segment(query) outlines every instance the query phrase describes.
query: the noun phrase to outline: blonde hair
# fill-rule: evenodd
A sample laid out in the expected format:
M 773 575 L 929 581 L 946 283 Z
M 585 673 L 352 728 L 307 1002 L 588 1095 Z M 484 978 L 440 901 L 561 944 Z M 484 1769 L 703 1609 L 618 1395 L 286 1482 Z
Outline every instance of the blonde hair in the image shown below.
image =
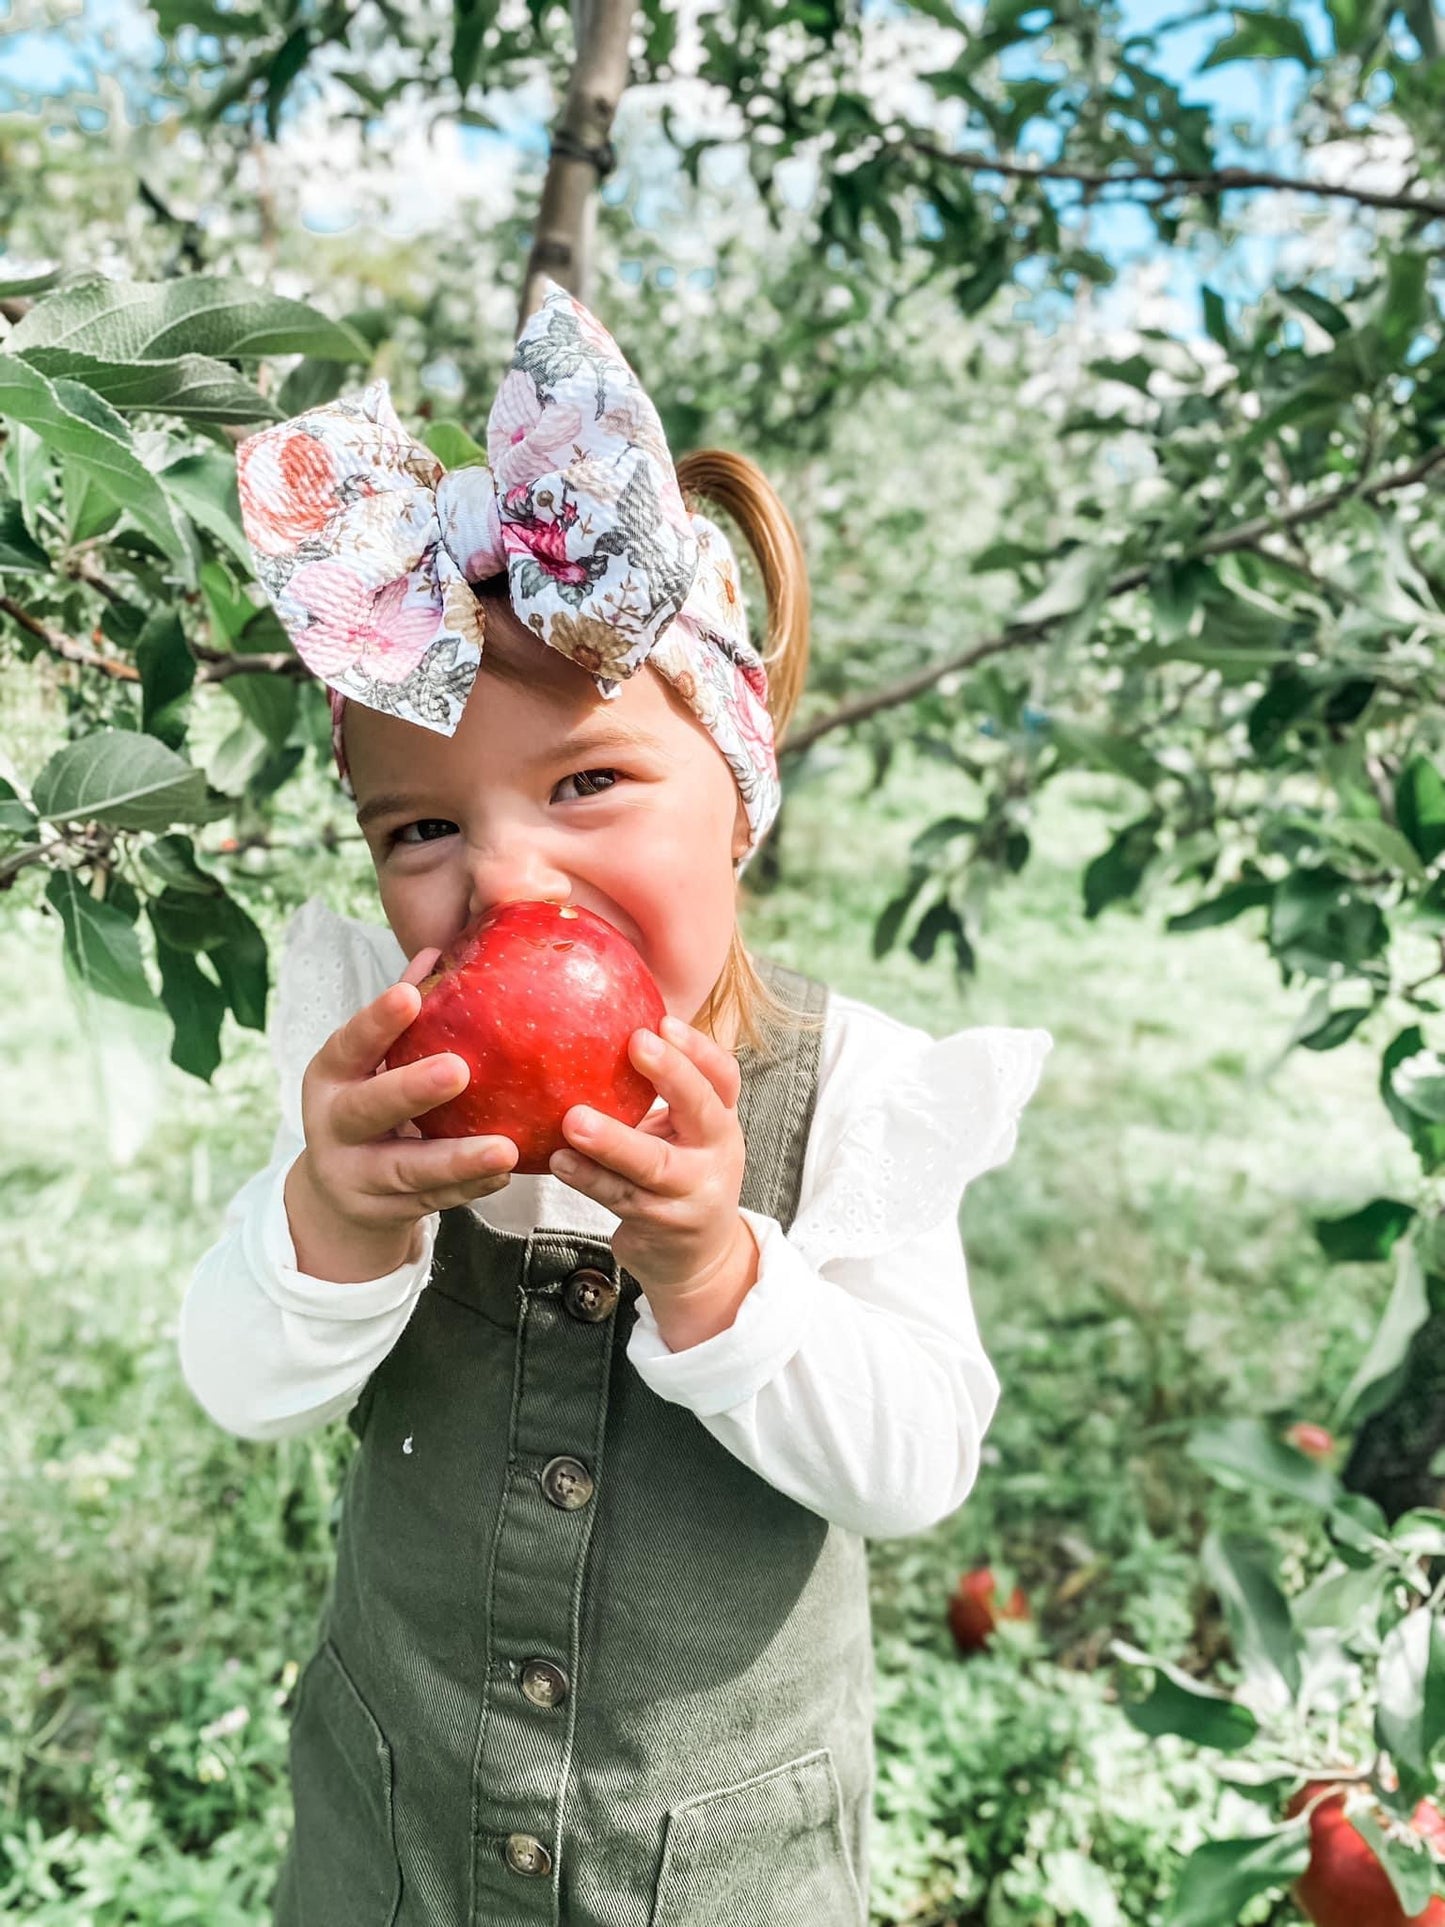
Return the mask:
M 715 508 L 730 517 L 751 551 L 761 577 L 766 606 L 766 621 L 761 653 L 768 677 L 767 704 L 778 749 L 804 686 L 809 656 L 810 591 L 801 540 L 784 504 L 762 470 L 748 458 L 729 450 L 701 450 L 684 455 L 676 465 L 678 481 L 689 507 Z M 698 1027 L 715 1036 L 726 1017 L 735 1016 L 739 1044 L 765 1055 L 764 1030 L 779 1032 L 820 1030 L 824 1019 L 804 1014 L 781 1001 L 759 975 L 735 920 L 728 957 L 698 1017 Z
M 735 525 L 752 553 L 761 577 L 766 606 L 766 623 L 761 651 L 768 678 L 767 707 L 778 747 L 803 689 L 808 664 L 810 595 L 801 539 L 781 499 L 760 468 L 748 458 L 729 451 L 705 450 L 686 454 L 676 465 L 677 478 L 689 507 L 705 506 L 725 514 Z M 750 956 L 735 917 L 728 956 L 698 1016 L 698 1027 L 716 1038 L 729 1018 L 735 1019 L 735 1044 L 763 1057 L 771 1054 L 765 1035 L 819 1030 L 825 1021 L 784 1004 L 766 984 Z M 481 668 L 506 680 L 531 681 L 530 673 L 483 646 Z M 509 605 L 507 578 L 504 574 L 473 585 L 479 598 Z

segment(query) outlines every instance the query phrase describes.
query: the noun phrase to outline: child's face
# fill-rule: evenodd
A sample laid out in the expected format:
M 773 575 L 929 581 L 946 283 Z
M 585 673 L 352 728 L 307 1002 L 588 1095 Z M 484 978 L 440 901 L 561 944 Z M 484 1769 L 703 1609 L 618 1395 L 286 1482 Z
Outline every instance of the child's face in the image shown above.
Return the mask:
M 623 682 L 616 698 L 603 702 L 589 675 L 523 630 L 504 604 L 488 601 L 483 663 L 455 735 L 448 738 L 350 702 L 344 713 L 345 747 L 361 824 L 372 853 L 385 915 L 408 957 L 429 946 L 445 947 L 471 920 L 502 901 L 565 900 L 603 916 L 636 945 L 657 981 L 669 1012 L 690 1022 L 698 1015 L 726 960 L 736 916 L 735 860 L 748 848 L 748 821 L 732 773 L 712 739 L 661 676 L 647 668 Z

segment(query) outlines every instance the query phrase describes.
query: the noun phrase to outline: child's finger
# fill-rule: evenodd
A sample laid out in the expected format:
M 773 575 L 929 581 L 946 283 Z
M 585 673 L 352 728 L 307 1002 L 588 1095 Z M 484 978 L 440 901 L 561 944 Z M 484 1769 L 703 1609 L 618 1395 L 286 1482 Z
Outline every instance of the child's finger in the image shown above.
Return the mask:
M 467 1061 L 455 1053 L 441 1053 L 349 1082 L 337 1089 L 332 1098 L 328 1122 L 333 1137 L 344 1145 L 361 1145 L 393 1131 L 397 1126 L 459 1094 L 470 1080 Z
M 317 1069 L 328 1082 L 343 1082 L 371 1075 L 391 1045 L 412 1022 L 421 1004 L 416 986 L 403 980 L 391 986 L 336 1030 L 322 1046 L 314 1061 Z
M 442 954 L 440 948 L 431 947 L 419 950 L 408 963 L 399 981 L 405 983 L 419 985 L 424 978 L 431 973 L 437 960 Z
M 736 1057 L 703 1031 L 668 1014 L 661 1020 L 661 1034 L 687 1056 L 709 1080 L 721 1101 L 729 1108 L 736 1108 L 741 1091 L 741 1071 Z
M 645 1031 L 634 1032 L 629 1042 L 630 1059 L 666 1101 L 673 1130 L 679 1142 L 696 1145 L 715 1135 L 722 1123 L 725 1106 L 713 1083 L 684 1050 Z
M 510 1172 L 519 1155 L 516 1145 L 508 1137 L 494 1136 L 427 1140 L 399 1139 L 368 1147 L 363 1160 L 364 1184 L 375 1193 L 431 1198 L 453 1188 L 476 1185 Z

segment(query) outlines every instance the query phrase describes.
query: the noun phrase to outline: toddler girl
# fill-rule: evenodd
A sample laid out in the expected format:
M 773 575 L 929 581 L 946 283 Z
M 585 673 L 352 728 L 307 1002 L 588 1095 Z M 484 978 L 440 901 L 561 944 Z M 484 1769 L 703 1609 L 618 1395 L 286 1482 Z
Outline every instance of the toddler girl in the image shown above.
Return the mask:
M 296 1828 L 275 1901 L 280 1927 L 860 1927 L 867 1915 L 872 1669 L 864 1538 L 923 1532 L 962 1504 L 999 1389 L 975 1328 L 957 1223 L 963 1186 L 1008 1158 L 1052 1040 L 1046 1030 L 978 1027 L 938 1039 L 744 948 L 736 923 L 738 879 L 779 805 L 774 749 L 804 678 L 807 598 L 797 538 L 777 496 L 750 462 L 714 453 L 672 464 L 656 413 L 608 334 L 556 286 L 524 330 L 489 422 L 490 463 L 448 471 L 395 419 L 385 382 L 252 436 L 239 450 L 241 508 L 261 579 L 302 655 L 331 688 L 338 764 L 372 852 L 387 929 L 304 905 L 288 929 L 271 1034 L 283 1112 L 270 1165 L 241 1189 L 183 1301 L 179 1343 L 186 1382 L 218 1425 L 255 1441 L 297 1435 L 344 1414 L 356 1435 L 322 1636 L 300 1683 L 290 1743 Z M 638 946 L 671 1014 L 628 1049 L 659 1095 L 637 1128 L 574 1106 L 551 1175 L 519 1176 L 508 1139 L 424 1140 L 412 1120 L 465 1085 L 466 1064 L 451 1054 L 377 1071 L 420 1005 L 417 983 L 471 918 L 509 899 L 585 905 Z M 750 644 L 733 556 L 720 529 L 684 505 L 684 488 L 728 511 L 755 551 L 768 596 L 767 655 Z

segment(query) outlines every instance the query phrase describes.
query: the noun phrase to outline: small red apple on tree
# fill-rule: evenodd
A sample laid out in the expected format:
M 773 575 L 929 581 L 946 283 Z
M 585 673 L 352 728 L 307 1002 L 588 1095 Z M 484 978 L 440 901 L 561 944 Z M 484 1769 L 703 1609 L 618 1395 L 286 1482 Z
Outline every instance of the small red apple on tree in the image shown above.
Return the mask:
M 987 1647 L 1000 1620 L 1022 1621 L 1029 1617 L 1027 1600 L 1021 1588 L 1015 1585 L 1006 1602 L 999 1603 L 997 1578 L 992 1569 L 986 1566 L 965 1573 L 960 1577 L 948 1608 L 948 1619 L 956 1643 L 963 1654 L 975 1653 Z
M 1324 1782 L 1311 1782 L 1293 1796 L 1287 1807 L 1287 1817 L 1295 1817 L 1317 1799 L 1310 1816 L 1310 1859 L 1294 1890 L 1298 1903 L 1315 1927 L 1445 1927 L 1445 1900 L 1433 1898 L 1422 1912 L 1406 1917 L 1389 1878 L 1372 1848 L 1351 1823 L 1346 1810 L 1346 1789 Z M 1445 1819 L 1430 1801 L 1421 1801 L 1413 1814 L 1412 1828 L 1439 1851 L 1445 1850 Z M 1376 1823 L 1383 1824 L 1384 1814 L 1376 1808 Z
M 1285 1434 L 1285 1441 L 1303 1455 L 1318 1462 L 1327 1462 L 1333 1457 L 1336 1447 L 1335 1436 L 1325 1427 L 1312 1421 L 1297 1421 L 1289 1427 Z
M 583 908 L 542 902 L 510 902 L 496 906 L 468 927 L 422 983 L 419 1013 L 386 1056 L 389 1069 L 441 1052 L 457 1053 L 471 1069 L 467 1087 L 456 1096 L 415 1118 L 424 1137 L 502 1135 L 518 1144 L 517 1173 L 545 1174 L 552 1153 L 566 1146 L 561 1120 L 573 1105 L 586 1104 L 631 1126 L 641 1121 L 656 1100 L 656 1090 L 629 1061 L 628 1040 L 639 1026 L 655 1030 L 666 1010 L 659 988 L 635 946 L 606 920 Z

